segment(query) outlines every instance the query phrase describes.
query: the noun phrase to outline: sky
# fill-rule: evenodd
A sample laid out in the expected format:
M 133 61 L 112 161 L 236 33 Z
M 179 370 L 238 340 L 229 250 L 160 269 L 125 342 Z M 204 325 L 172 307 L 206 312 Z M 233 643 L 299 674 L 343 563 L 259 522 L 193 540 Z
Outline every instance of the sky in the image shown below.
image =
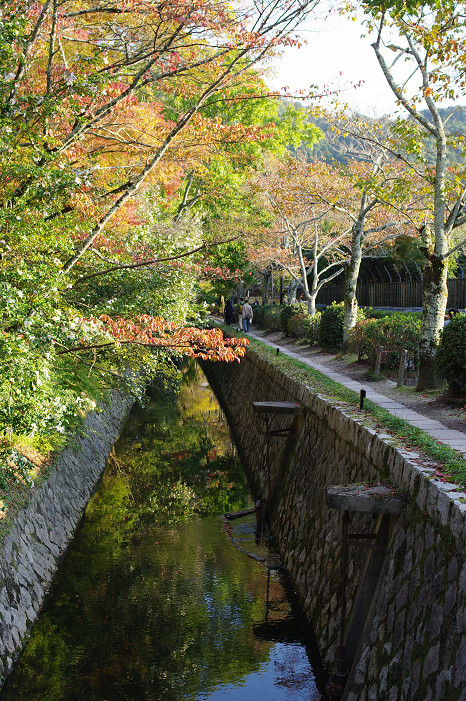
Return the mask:
M 280 59 L 274 60 L 275 76 L 265 79 L 271 88 L 278 89 L 288 86 L 292 92 L 307 89 L 312 84 L 321 86 L 325 84 L 340 88 L 345 86 L 357 84 L 363 79 L 364 85 L 356 89 L 352 87 L 341 93 L 341 99 L 347 102 L 353 108 L 369 116 L 378 116 L 393 112 L 395 108 L 395 99 L 383 76 L 371 45 L 372 39 L 368 36 L 360 38 L 364 31 L 361 23 L 352 21 L 346 17 L 333 15 L 326 20 L 316 20 L 300 27 L 298 34 L 308 42 L 299 49 L 295 48 L 288 48 Z

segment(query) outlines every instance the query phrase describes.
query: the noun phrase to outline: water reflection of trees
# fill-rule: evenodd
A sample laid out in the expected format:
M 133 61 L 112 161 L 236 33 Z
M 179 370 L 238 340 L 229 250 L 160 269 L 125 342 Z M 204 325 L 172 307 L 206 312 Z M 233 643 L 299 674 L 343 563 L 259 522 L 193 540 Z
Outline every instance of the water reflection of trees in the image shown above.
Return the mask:
M 253 627 L 264 615 L 265 572 L 235 551 L 223 535 L 217 518 L 191 519 L 192 510 L 204 511 L 244 506 L 247 492 L 245 482 L 232 458 L 220 450 L 212 455 L 211 435 L 206 429 L 205 412 L 213 412 L 212 397 L 203 387 L 182 392 L 179 401 L 183 403 L 190 420 L 181 421 L 176 404 L 169 405 L 164 401 L 165 419 L 160 421 L 160 408 L 153 404 L 144 413 L 136 412 L 98 492 L 88 508 L 87 515 L 54 586 L 54 595 L 35 629 L 7 696 L 8 701 L 29 699 L 107 701 L 145 699 L 167 701 L 194 698 L 199 691 L 234 682 L 258 668 L 267 655 L 271 644 L 254 636 Z M 172 486 L 181 483 L 195 494 L 193 505 L 173 496 Z M 191 517 L 188 523 L 169 523 L 162 501 L 173 502 L 178 521 Z M 163 507 L 146 509 L 147 499 L 156 499 Z M 226 447 L 230 439 L 225 429 L 215 427 L 215 439 L 224 431 Z

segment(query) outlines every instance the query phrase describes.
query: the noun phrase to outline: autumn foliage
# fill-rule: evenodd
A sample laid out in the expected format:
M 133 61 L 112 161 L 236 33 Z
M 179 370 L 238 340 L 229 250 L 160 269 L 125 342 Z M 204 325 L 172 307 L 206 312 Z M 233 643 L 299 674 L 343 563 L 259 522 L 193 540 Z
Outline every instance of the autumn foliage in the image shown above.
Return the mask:
M 158 349 L 169 349 L 173 352 L 193 358 L 198 358 L 205 360 L 231 362 L 235 360 L 239 362 L 240 358 L 245 354 L 249 341 L 244 338 L 225 338 L 221 329 L 216 328 L 178 327 L 175 323 L 166 321 L 161 317 L 152 317 L 148 315 L 137 316 L 129 320 L 121 318 L 112 319 L 109 315 L 101 315 L 99 319 L 103 324 L 103 331 L 114 340 L 92 345 L 86 344 L 59 351 L 61 355 L 66 353 L 107 348 L 112 345 L 119 347 L 123 345 L 130 345 L 147 347 L 153 350 Z M 83 318 L 78 323 L 91 323 L 96 320 Z

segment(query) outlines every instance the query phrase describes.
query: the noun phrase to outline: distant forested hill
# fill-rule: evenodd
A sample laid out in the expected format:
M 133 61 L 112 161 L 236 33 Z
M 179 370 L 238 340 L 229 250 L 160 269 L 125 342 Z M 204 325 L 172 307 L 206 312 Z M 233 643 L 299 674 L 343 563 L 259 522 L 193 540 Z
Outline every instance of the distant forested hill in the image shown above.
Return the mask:
M 297 148 L 289 145 L 288 150 L 295 156 L 301 155 L 308 162 L 315 160 L 343 162 L 346 158 L 344 154 L 351 150 L 352 137 L 342 135 L 336 136 L 327 120 L 323 118 L 315 119 L 309 116 L 309 121 L 319 127 L 325 136 L 311 147 L 304 145 Z M 466 106 L 456 106 L 444 107 L 439 110 L 443 120 L 447 120 L 445 125 L 448 134 L 455 140 L 458 136 L 466 137 Z M 435 160 L 435 144 L 433 138 L 429 137 L 425 141 L 425 154 L 428 163 L 433 164 Z M 456 163 L 461 157 L 460 149 L 448 148 L 448 164 Z M 292 103 L 296 109 L 305 109 L 301 103 L 296 102 Z M 426 109 L 421 112 L 429 119 L 430 115 Z M 286 102 L 282 108 L 286 109 Z M 371 118 L 365 117 L 368 122 Z
M 452 106 L 438 109 L 444 122 L 447 120 L 445 126 L 447 134 L 455 138 L 459 136 L 466 136 L 466 106 Z M 425 144 L 427 160 L 430 164 L 435 161 L 435 143 L 433 138 L 429 138 Z M 460 149 L 454 149 L 450 148 L 448 152 L 448 164 L 456 163 L 462 158 Z M 430 115 L 426 109 L 421 112 L 429 119 Z

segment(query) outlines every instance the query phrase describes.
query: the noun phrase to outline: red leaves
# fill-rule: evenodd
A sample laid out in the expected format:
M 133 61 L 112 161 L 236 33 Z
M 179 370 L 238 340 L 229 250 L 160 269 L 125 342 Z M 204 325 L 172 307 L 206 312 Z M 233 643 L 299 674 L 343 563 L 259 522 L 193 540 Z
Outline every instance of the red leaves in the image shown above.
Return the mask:
M 206 360 L 230 362 L 239 361 L 244 356 L 246 351 L 245 346 L 249 343 L 247 339 L 241 338 L 224 338 L 223 333 L 220 329 L 203 329 L 195 327 L 177 327 L 174 323 L 165 321 L 162 317 L 152 317 L 148 315 L 137 316 L 133 319 L 124 319 L 120 317 L 113 319 L 107 315 L 103 315 L 99 318 L 104 324 L 106 332 L 115 339 L 116 345 L 129 344 L 170 349 L 186 356 Z

